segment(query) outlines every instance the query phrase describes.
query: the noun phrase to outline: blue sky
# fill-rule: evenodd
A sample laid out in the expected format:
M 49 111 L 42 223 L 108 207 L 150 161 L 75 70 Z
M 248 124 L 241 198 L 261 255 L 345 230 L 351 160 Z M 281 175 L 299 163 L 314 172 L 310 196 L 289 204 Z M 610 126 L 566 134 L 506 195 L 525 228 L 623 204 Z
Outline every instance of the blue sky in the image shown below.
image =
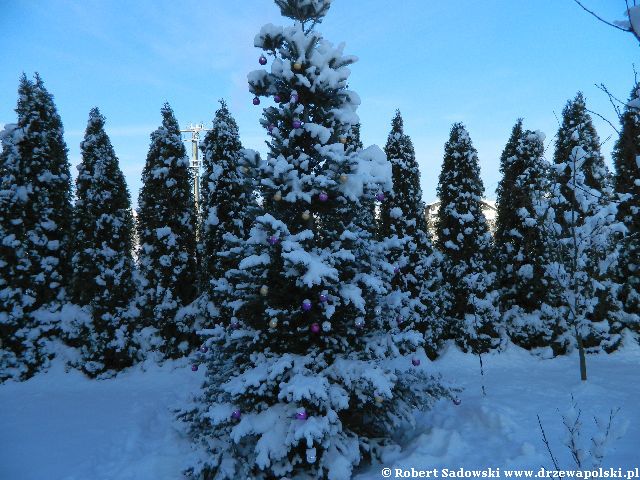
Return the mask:
M 557 130 L 557 119 L 564 105 L 579 89 L 585 93 L 589 108 L 616 122 L 615 115 L 606 96 L 593 85 L 603 83 L 614 93 L 625 99 L 633 84 L 633 65 L 640 48 L 631 36 L 601 24 L 580 9 L 572 0 L 334 0 L 329 14 L 319 29 L 333 43 L 346 42 L 346 53 L 360 57 L 352 68 L 351 87 L 361 95 L 360 113 L 364 143 L 384 146 L 395 108 L 402 110 L 406 132 L 412 137 L 421 169 L 424 200 L 434 200 L 444 147 L 452 122 L 464 121 L 477 148 L 488 199 L 493 197 L 499 177 L 499 156 L 517 117 L 524 116 L 526 128 L 545 131 L 548 144 Z M 271 0 L 222 1 L 110 0 L 63 0 L 19 1 L 0 0 L 0 43 L 3 53 L 0 70 L 0 124 L 13 122 L 19 75 L 39 71 L 52 94 L 62 117 L 72 165 L 80 163 L 79 149 L 90 108 L 97 105 L 107 118 L 107 128 L 126 175 L 135 204 L 151 132 L 160 124 L 160 108 L 166 100 L 172 105 L 181 124 L 211 121 L 219 98 L 225 98 L 239 125 L 244 146 L 264 152 L 265 133 L 258 123 L 262 107 L 253 107 L 246 83 L 246 73 L 257 68 L 260 51 L 253 47 L 253 37 L 264 23 L 287 24 Z M 608 19 L 622 19 L 624 0 L 583 0 Z M 597 117 L 595 123 L 602 141 L 616 132 Z M 608 160 L 615 136 L 602 146 Z

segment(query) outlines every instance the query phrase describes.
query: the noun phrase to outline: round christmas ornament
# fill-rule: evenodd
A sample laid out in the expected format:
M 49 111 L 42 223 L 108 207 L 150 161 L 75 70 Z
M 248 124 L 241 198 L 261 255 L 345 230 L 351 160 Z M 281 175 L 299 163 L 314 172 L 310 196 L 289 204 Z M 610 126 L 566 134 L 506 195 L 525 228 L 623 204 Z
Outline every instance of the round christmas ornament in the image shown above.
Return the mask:
M 273 235 L 269 237 L 268 238 L 268 243 L 273 246 L 277 244 L 279 242 L 279 238 L 277 236 Z
M 381 307 L 380 306 L 376 306 L 374 309 L 374 314 L 376 315 L 380 315 L 382 311 Z
M 303 409 L 295 413 L 295 418 L 299 420 L 307 420 L 308 416 L 307 411 Z
M 384 403 L 383 402 L 384 400 L 382 396 L 376 395 L 374 398 L 375 402 L 378 404 Z
M 310 328 L 312 333 L 319 333 L 320 331 L 320 325 L 317 323 L 313 323 Z
M 461 399 L 457 398 L 459 397 L 454 397 L 452 401 L 453 401 L 453 403 L 457 406 L 461 404 Z
M 278 320 L 274 318 L 275 319 L 271 319 L 269 323 L 270 328 L 274 329 L 277 328 L 278 324 Z
M 260 100 L 258 96 L 254 97 L 253 101 L 253 105 L 257 105 L 256 106 L 260 104 Z
M 303 220 L 308 221 L 311 217 L 310 212 L 307 210 L 301 214 Z
M 328 295 L 326 293 L 322 293 L 319 295 L 319 299 L 321 303 L 326 303 L 328 300 Z
M 244 166 L 242 166 L 241 169 L 242 172 L 246 174 L 246 172 L 247 174 L 249 170 L 248 167 Z
M 415 366 L 419 366 L 421 362 L 419 361 L 421 360 L 415 357 L 412 360 L 412 365 Z
M 238 408 L 237 410 L 234 410 L 231 415 L 231 418 L 235 420 L 239 420 L 241 417 L 241 412 Z
M 300 129 L 302 125 L 302 122 L 299 120 L 294 120 L 292 124 L 293 128 L 296 129 Z
M 315 448 L 311 448 L 306 450 L 306 459 L 308 463 L 315 463 L 316 459 L 316 450 Z
M 402 324 L 404 320 L 402 316 L 398 315 L 396 318 L 396 321 L 398 325 L 401 325 Z
M 393 269 L 394 274 L 398 274 L 400 272 L 400 268 L 398 266 L 394 266 L 394 271 Z
M 268 286 L 264 285 L 260 287 L 260 295 L 265 296 L 267 296 L 269 292 L 269 290 Z
M 329 198 L 328 194 L 325 192 L 321 192 L 319 195 L 319 200 L 322 202 L 326 202 Z
M 237 318 L 233 317 L 230 322 L 230 325 L 232 329 L 238 329 L 239 327 L 240 326 L 238 321 Z
M 345 183 L 348 181 L 348 176 L 345 174 L 341 174 L 339 178 L 340 182 L 344 184 Z
M 306 299 L 302 302 L 302 310 L 305 311 L 310 311 L 312 307 L 312 304 L 310 300 Z
M 277 94 L 274 96 L 274 100 L 276 103 L 280 103 L 281 101 L 281 96 L 278 94 Z
M 355 320 L 355 325 L 357 328 L 361 328 L 364 326 L 365 322 L 363 318 L 360 317 Z
M 198 366 L 197 364 L 193 364 L 191 367 L 191 369 L 194 373 L 195 372 L 198 370 Z
M 274 195 L 273 199 L 277 202 L 281 201 L 282 199 L 282 195 L 280 191 L 277 191 Z
M 264 66 L 265 65 L 267 64 L 267 58 L 263 55 L 259 57 L 259 64 Z
M 377 201 L 381 201 L 380 202 L 384 201 L 385 197 L 384 193 L 380 192 L 378 193 L 377 193 L 375 197 Z
M 297 103 L 299 98 L 297 94 L 292 94 L 290 98 L 290 103 Z
M 345 144 L 347 143 L 347 138 L 345 137 L 339 137 L 339 139 L 340 143 Z
M 302 64 L 299 62 L 295 62 L 293 65 L 293 69 L 297 71 L 300 71 L 302 68 Z
M 204 345 L 200 347 L 200 351 L 203 353 L 207 353 L 208 351 L 208 347 L 205 345 Z
M 275 125 L 274 124 L 270 124 L 268 127 L 268 132 L 271 133 L 272 133 L 275 128 Z

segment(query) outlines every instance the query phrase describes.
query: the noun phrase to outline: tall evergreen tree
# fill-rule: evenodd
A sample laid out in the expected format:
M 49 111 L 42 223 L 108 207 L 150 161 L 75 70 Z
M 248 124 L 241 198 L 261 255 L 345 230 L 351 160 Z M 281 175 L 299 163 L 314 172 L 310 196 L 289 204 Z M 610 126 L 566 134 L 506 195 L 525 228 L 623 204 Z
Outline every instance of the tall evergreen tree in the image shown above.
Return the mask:
M 376 302 L 368 303 L 370 290 L 383 297 L 394 274 L 392 265 L 377 258 L 377 244 L 370 242 L 369 254 L 363 256 L 362 238 L 356 217 L 360 198 L 390 189 L 390 164 L 377 146 L 351 154 L 344 147 L 352 125 L 357 123 L 358 96 L 347 89 L 348 67 L 356 59 L 343 55 L 341 47 L 335 48 L 314 29 L 329 8 L 330 0 L 275 0 L 284 15 L 295 20 L 295 25 L 285 28 L 267 24 L 255 38 L 255 45 L 265 51 L 260 64 L 267 65 L 266 55 L 273 57 L 270 71 L 260 70 L 249 73 L 250 90 L 258 97 L 269 96 L 280 103 L 265 109 L 262 124 L 270 131 L 269 156 L 260 169 L 264 212 L 254 223 L 241 252 L 237 270 L 230 273 L 235 291 L 234 316 L 209 331 L 206 386 L 193 409 L 184 413 L 195 441 L 206 452 L 191 471 L 195 478 L 329 478 L 341 480 L 351 479 L 353 467 L 366 459 L 379 458 L 385 447 L 394 445 L 393 432 L 403 421 L 411 421 L 414 407 L 428 408 L 435 398 L 448 392 L 408 358 L 401 360 L 403 354 L 411 355 L 423 338 L 411 328 L 396 325 L 387 315 L 374 313 Z
M 443 279 L 451 293 L 451 302 L 445 313 L 449 323 L 445 332 L 445 338 L 453 338 L 463 348 L 479 354 L 499 344 L 500 334 L 495 295 L 491 256 L 491 237 L 482 208 L 484 188 L 480 175 L 477 153 L 465 128 L 460 122 L 452 126 L 449 140 L 445 145 L 445 155 L 437 189 L 440 202 L 436 224 L 437 246 L 444 256 Z
M 52 95 L 45 88 L 42 80 L 38 74 L 32 82 L 23 75 L 20 81 L 16 112 L 18 117 L 16 125 L 6 129 L 3 139 L 2 165 L 0 171 L 2 178 L 2 232 L 3 236 L 0 289 L 0 330 L 4 345 L 9 345 L 10 353 L 2 353 L 3 360 L 16 368 L 12 371 L 21 377 L 31 374 L 51 355 L 46 350 L 46 338 L 58 335 L 60 325 L 49 315 L 32 315 L 38 309 L 57 310 L 65 299 L 70 269 L 69 254 L 71 196 L 69 166 L 61 121 L 55 107 Z M 19 365 L 15 363 L 16 356 L 20 356 Z
M 600 142 L 587 109 L 583 93 L 578 93 L 574 100 L 569 101 L 563 111 L 563 120 L 557 134 L 554 157 L 554 180 L 557 190 L 553 204 L 555 220 L 560 230 L 559 243 L 567 243 L 563 261 L 574 275 L 583 274 L 589 278 L 589 284 L 579 282 L 569 289 L 565 307 L 579 310 L 567 303 L 576 288 L 584 288 L 588 297 L 590 291 L 598 300 L 593 305 L 585 306 L 586 310 L 572 313 L 573 318 L 580 323 L 583 314 L 593 325 L 578 335 L 579 342 L 586 347 L 606 346 L 611 349 L 619 339 L 610 335 L 609 318 L 616 318 L 618 309 L 615 286 L 609 281 L 610 271 L 603 270 L 603 265 L 611 263 L 605 258 L 613 251 L 612 238 L 606 245 L 596 240 L 596 230 L 602 235 L 607 227 L 603 223 L 608 216 L 602 217 L 610 206 L 611 189 L 608 183 L 609 175 L 600 151 Z M 556 341 L 555 349 L 560 352 L 575 341 L 575 328 L 569 325 Z M 586 257 L 584 266 L 578 267 L 573 257 L 581 251 Z M 588 246 L 576 246 L 572 248 L 570 244 L 579 236 L 584 236 Z M 591 235 L 595 236 L 593 243 L 589 239 Z
M 626 228 L 626 233 L 621 242 L 617 279 L 622 285 L 620 297 L 625 313 L 624 324 L 637 332 L 640 332 L 640 163 L 640 85 L 636 84 L 631 93 L 630 99 L 625 108 L 621 121 L 622 127 L 619 138 L 614 146 L 613 157 L 615 169 L 615 191 L 623 197 L 618 206 L 617 218 Z
M 134 265 L 132 253 L 133 220 L 130 197 L 125 180 L 109 138 L 104 130 L 105 120 L 97 108 L 93 108 L 90 112 L 84 139 L 81 145 L 82 161 L 78 168 L 76 195 L 73 223 L 74 251 L 72 262 L 73 269 L 72 286 L 73 297 L 76 302 L 91 307 L 92 324 L 80 326 L 76 341 L 81 349 L 84 361 L 83 370 L 92 375 L 111 369 L 120 369 L 132 364 L 131 327 L 121 314 L 132 299 L 135 291 L 133 276 Z
M 400 315 L 407 316 L 417 323 L 419 330 L 428 334 L 429 348 L 432 354 L 437 350 L 436 341 L 441 336 L 443 327 L 439 308 L 444 300 L 441 296 L 437 258 L 434 252 L 428 233 L 420 183 L 420 173 L 413 145 L 409 136 L 404 133 L 403 121 L 399 109 L 395 114 L 385 148 L 385 152 L 392 165 L 393 191 L 381 207 L 381 234 L 388 239 L 395 238 L 399 243 L 399 248 L 392 249 L 390 259 L 403 272 L 394 279 L 394 288 L 409 295 L 408 309 Z
M 169 105 L 165 104 L 161 111 L 163 119 L 161 126 L 151 134 L 151 143 L 142 177 L 143 185 L 139 196 L 137 226 L 140 245 L 138 257 L 141 277 L 140 307 L 147 324 L 156 328 L 160 339 L 159 349 L 167 358 L 174 358 L 184 354 L 194 341 L 193 326 L 175 320 L 179 308 L 189 303 L 194 299 L 196 288 L 196 274 L 195 253 L 196 247 L 194 202 L 192 195 L 192 181 L 188 158 L 181 137 L 178 123 Z
M 238 247 L 244 239 L 251 222 L 257 205 L 251 183 L 246 178 L 249 168 L 244 160 L 244 153 L 239 136 L 238 127 L 225 104 L 222 100 L 215 115 L 212 128 L 205 137 L 201 147 L 203 154 L 203 172 L 201 186 L 201 237 L 199 246 L 201 262 L 201 281 L 203 288 L 214 305 L 223 310 L 223 316 L 229 313 L 227 302 L 231 301 L 230 296 L 231 289 L 224 275 L 232 268 L 237 267 L 236 257 L 231 250 Z
M 550 346 L 555 330 L 555 311 L 552 307 L 554 286 L 546 271 L 549 261 L 549 242 L 539 220 L 540 213 L 536 208 L 547 193 L 548 167 L 543 159 L 544 148 L 542 134 L 523 130 L 521 118 L 514 127 L 510 138 L 501 157 L 501 171 L 503 175 L 497 190 L 497 213 L 495 237 L 497 272 L 497 283 L 500 305 L 507 331 L 516 344 L 528 349 Z

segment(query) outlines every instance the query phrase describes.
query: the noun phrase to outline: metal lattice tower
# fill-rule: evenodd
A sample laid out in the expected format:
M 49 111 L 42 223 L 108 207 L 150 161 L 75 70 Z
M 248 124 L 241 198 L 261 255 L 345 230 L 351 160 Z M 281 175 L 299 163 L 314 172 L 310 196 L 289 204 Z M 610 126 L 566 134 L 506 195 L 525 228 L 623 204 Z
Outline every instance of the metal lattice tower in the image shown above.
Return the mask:
M 200 201 L 200 166 L 201 164 L 199 156 L 199 150 L 200 132 L 210 131 L 210 128 L 205 128 L 203 123 L 195 124 L 191 124 L 185 129 L 179 131 L 182 133 L 191 133 L 191 137 L 183 139 L 183 141 L 190 141 L 192 145 L 192 150 L 191 154 L 190 167 L 194 179 L 193 188 L 194 201 L 197 211 Z

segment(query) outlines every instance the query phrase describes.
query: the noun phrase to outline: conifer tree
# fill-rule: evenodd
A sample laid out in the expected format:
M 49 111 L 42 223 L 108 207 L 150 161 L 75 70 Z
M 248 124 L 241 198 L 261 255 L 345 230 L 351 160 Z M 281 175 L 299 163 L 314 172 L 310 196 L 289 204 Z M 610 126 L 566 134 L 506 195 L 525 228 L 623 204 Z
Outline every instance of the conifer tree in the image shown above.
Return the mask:
M 508 332 L 513 342 L 527 349 L 550 346 L 555 330 L 555 311 L 552 307 L 554 286 L 546 271 L 549 261 L 549 244 L 544 229 L 540 224 L 538 206 L 541 199 L 545 197 L 548 187 L 547 183 L 548 167 L 543 159 L 544 148 L 542 135 L 537 132 L 525 131 L 520 118 L 514 127 L 510 138 L 501 157 L 501 171 L 503 175 L 497 190 L 497 213 L 495 237 L 497 260 L 497 287 L 499 291 L 500 309 Z
M 620 244 L 620 255 L 618 262 L 617 279 L 622 286 L 620 297 L 625 314 L 624 325 L 640 333 L 640 164 L 639 160 L 640 156 L 640 85 L 636 84 L 633 89 L 628 103 L 625 108 L 621 121 L 622 127 L 619 138 L 614 146 L 613 157 L 615 169 L 614 183 L 616 192 L 623 198 L 618 205 L 617 219 L 626 227 L 626 233 Z
M 455 339 L 459 346 L 479 354 L 498 345 L 500 337 L 498 322 L 491 257 L 491 238 L 482 208 L 484 188 L 480 175 L 477 153 L 465 128 L 460 122 L 452 126 L 449 140 L 445 145 L 445 154 L 437 190 L 440 202 L 436 224 L 437 246 L 444 256 L 443 280 L 450 290 L 451 302 L 445 314 L 449 321 L 443 338 Z
M 347 88 L 348 68 L 355 60 L 322 38 L 315 28 L 329 8 L 330 0 L 275 0 L 284 15 L 296 21 L 286 29 L 269 24 L 255 37 L 255 45 L 265 51 L 259 62 L 265 66 L 272 57 L 272 68 L 249 73 L 249 84 L 258 105 L 261 97 L 272 97 L 277 103 L 264 109 L 262 123 L 269 132 L 269 156 L 260 166 L 264 214 L 258 215 L 240 252 L 238 267 L 228 274 L 235 293 L 234 315 L 210 330 L 203 359 L 208 365 L 204 391 L 191 410 L 182 412 L 194 440 L 205 452 L 190 473 L 197 478 L 328 478 L 343 480 L 351 478 L 354 466 L 367 459 L 379 458 L 386 447 L 394 445 L 393 432 L 403 421 L 411 421 L 414 407 L 428 408 L 436 397 L 449 394 L 439 382 L 418 369 L 419 358 L 401 360 L 400 355 L 411 355 L 423 338 L 409 326 L 399 326 L 386 315 L 375 312 L 377 297 L 386 295 L 394 267 L 380 258 L 376 242 L 363 249 L 363 233 L 356 219 L 360 198 L 390 189 L 390 164 L 377 146 L 348 154 L 348 136 L 358 119 L 355 110 L 360 99 Z
M 439 307 L 445 299 L 439 297 L 441 293 L 439 282 L 438 260 L 434 253 L 427 229 L 424 204 L 420 184 L 420 174 L 413 145 L 409 136 L 404 133 L 403 120 L 398 109 L 392 121 L 392 126 L 384 151 L 392 165 L 393 189 L 389 199 L 382 204 L 381 213 L 381 234 L 388 239 L 396 239 L 399 243 L 399 247 L 391 250 L 390 260 L 403 272 L 394 279 L 394 286 L 398 293 L 405 291 L 408 295 L 408 305 L 401 314 L 418 323 L 419 330 L 427 333 L 430 340 L 429 347 L 432 354 L 437 350 L 435 343 L 442 334 L 442 325 Z
M 61 121 L 54 104 L 52 95 L 45 89 L 42 79 L 37 73 L 33 82 L 23 75 L 20 81 L 16 111 L 18 119 L 16 124 L 5 129 L 0 172 L 2 178 L 1 195 L 2 209 L 0 227 L 3 240 L 0 261 L 0 307 L 0 332 L 3 346 L 2 361 L 12 369 L 10 375 L 24 377 L 32 374 L 52 355 L 47 350 L 47 337 L 58 336 L 61 325 L 49 314 L 33 315 L 40 307 L 50 311 L 58 310 L 65 299 L 70 270 L 69 253 L 71 198 L 69 166 Z
M 93 108 L 90 112 L 84 139 L 81 145 L 82 161 L 78 168 L 76 195 L 73 223 L 74 251 L 72 262 L 73 269 L 72 286 L 73 299 L 79 304 L 90 306 L 92 321 L 90 325 L 79 326 L 76 341 L 82 352 L 85 371 L 92 375 L 111 369 L 120 369 L 132 364 L 131 339 L 131 325 L 123 319 L 122 312 L 132 299 L 135 289 L 133 278 L 134 264 L 132 254 L 133 219 L 130 199 L 125 180 L 109 138 L 104 130 L 105 120 L 97 108 Z
M 169 105 L 165 104 L 161 111 L 163 119 L 161 126 L 151 134 L 151 143 L 142 177 L 143 185 L 139 196 L 137 226 L 140 245 L 138 257 L 141 277 L 140 309 L 147 325 L 156 328 L 160 339 L 159 350 L 168 358 L 175 358 L 187 352 L 193 342 L 193 326 L 175 320 L 179 308 L 188 304 L 194 299 L 196 288 L 196 274 L 195 253 L 196 247 L 195 224 L 195 212 L 191 188 L 192 180 L 185 148 L 181 139 L 179 125 Z
M 612 191 L 608 183 L 609 175 L 600 151 L 600 141 L 587 111 L 584 96 L 579 92 L 574 100 L 568 102 L 563 111 L 563 120 L 557 135 L 554 157 L 554 188 L 553 199 L 554 218 L 560 232 L 557 241 L 565 248 L 558 251 L 562 253 L 562 258 L 558 260 L 567 270 L 570 279 L 562 282 L 571 284 L 562 288 L 565 293 L 564 307 L 569 309 L 569 324 L 560 325 L 559 335 L 553 347 L 560 353 L 577 341 L 579 349 L 602 346 L 611 349 L 619 342 L 618 335 L 610 335 L 609 318 L 618 318 L 618 305 L 615 285 L 610 280 L 611 271 L 608 266 L 613 265 L 607 258 L 613 250 L 610 234 L 612 220 L 609 215 Z M 594 300 L 582 305 L 579 298 L 592 296 Z M 576 245 L 577 239 L 581 239 L 583 245 Z M 584 254 L 584 260 L 575 258 Z M 576 332 L 575 325 L 582 325 Z M 586 277 L 579 281 L 577 277 Z M 578 301 L 573 297 L 578 294 Z

